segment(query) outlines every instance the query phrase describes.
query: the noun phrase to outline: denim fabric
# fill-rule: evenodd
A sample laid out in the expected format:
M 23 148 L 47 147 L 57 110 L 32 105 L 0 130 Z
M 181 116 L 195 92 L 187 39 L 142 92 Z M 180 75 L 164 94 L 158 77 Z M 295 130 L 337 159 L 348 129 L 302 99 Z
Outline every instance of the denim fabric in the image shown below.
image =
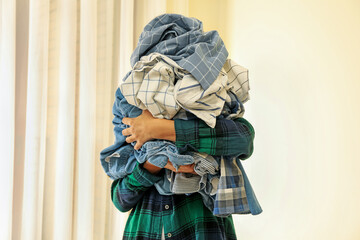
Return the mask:
M 103 168 L 107 175 L 113 180 L 124 177 L 128 172 L 128 171 L 133 169 L 135 160 L 134 151 L 133 146 L 129 144 L 125 141 L 126 137 L 122 135 L 122 130 L 130 126 L 121 122 L 123 117 L 135 117 L 139 116 L 142 112 L 142 110 L 127 103 L 127 102 L 122 95 L 119 88 L 116 92 L 116 98 L 112 110 L 114 117 L 112 122 L 114 126 L 115 142 L 110 146 L 104 149 L 100 153 L 100 160 Z
M 186 165 L 194 163 L 194 158 L 190 155 L 183 155 L 179 154 L 178 150 L 174 143 L 164 140 L 156 140 L 150 141 L 144 143 L 142 147 L 138 150 L 135 150 L 135 156 L 141 164 L 147 160 L 152 164 L 159 167 L 164 168 L 168 161 L 172 162 L 173 166 L 177 170 L 180 165 Z M 135 146 L 135 142 L 131 143 Z
M 137 161 L 134 155 L 134 150 L 130 145 L 126 145 L 114 152 L 104 159 L 101 160 L 102 165 L 105 171 L 109 177 L 113 180 L 120 178 L 122 178 L 127 175 L 131 173 L 132 173 Z M 105 155 L 106 153 L 107 152 L 103 152 L 100 154 Z

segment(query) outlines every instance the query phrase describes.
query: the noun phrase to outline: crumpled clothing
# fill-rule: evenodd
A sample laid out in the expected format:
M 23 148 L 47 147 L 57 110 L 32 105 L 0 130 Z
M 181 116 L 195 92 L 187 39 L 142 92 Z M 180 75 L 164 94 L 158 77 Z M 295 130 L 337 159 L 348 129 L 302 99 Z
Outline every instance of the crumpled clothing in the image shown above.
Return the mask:
M 128 103 L 122 94 L 119 87 L 116 92 L 116 98 L 112 110 L 115 117 L 113 120 L 115 137 L 115 143 L 101 151 L 100 158 L 102 166 L 109 177 L 114 180 L 123 177 L 132 172 L 132 170 L 135 165 L 134 161 L 145 162 L 145 156 L 144 152 L 151 147 L 157 146 L 157 151 L 153 150 L 149 150 L 153 155 L 152 161 L 160 167 L 166 165 L 164 156 L 170 153 L 171 157 L 169 160 L 172 161 L 175 167 L 189 163 L 190 164 L 194 162 L 192 155 L 180 154 L 174 143 L 164 140 L 154 140 L 148 141 L 138 150 L 133 150 L 136 143 L 135 141 L 130 144 L 125 144 L 126 137 L 122 135 L 121 130 L 130 127 L 121 121 L 123 117 L 135 118 L 142 114 L 142 110 Z M 174 119 L 193 119 L 196 117 L 190 113 L 185 113 L 185 110 L 180 110 L 176 117 Z
M 194 152 L 188 151 L 183 154 L 179 154 L 178 150 L 172 142 L 165 140 L 152 140 L 144 143 L 142 147 L 138 150 L 134 150 L 134 154 L 135 158 L 129 158 L 129 160 L 124 167 L 126 173 L 136 165 L 134 162 L 144 163 L 147 159 L 152 164 L 159 167 L 164 168 L 168 160 L 172 162 L 173 166 L 177 171 L 179 166 L 184 165 L 195 164 L 194 169 L 200 175 L 177 173 L 167 169 L 163 179 L 163 181 L 154 184 L 160 194 L 166 195 L 177 194 L 187 194 L 195 192 L 202 192 L 208 195 L 212 192 L 213 196 L 218 186 L 213 184 L 218 182 L 215 178 L 219 179 L 219 162 L 212 156 L 206 153 Z M 214 199 L 210 198 L 206 199 L 208 208 L 211 206 L 211 211 L 213 211 Z M 131 145 L 135 146 L 136 142 L 132 142 Z
M 175 85 L 174 94 L 177 103 L 184 109 L 192 113 L 212 127 L 216 126 L 216 119 L 219 117 L 225 117 L 228 119 L 232 119 L 242 117 L 245 112 L 243 105 L 245 103 L 250 99 L 249 91 L 250 89 L 248 73 L 248 69 L 238 64 L 233 59 L 227 59 L 218 77 L 208 89 L 204 90 L 200 85 L 195 82 L 194 78 L 186 77 L 178 79 Z
M 139 156 L 146 151 L 143 151 L 143 146 L 138 150 L 134 150 L 135 141 L 126 145 L 122 145 L 125 141 L 125 137 L 117 131 L 114 132 L 119 134 L 116 138 L 116 143 L 105 149 L 101 153 L 101 162 L 107 174 L 113 179 L 122 178 L 131 173 L 133 170 L 138 160 L 143 161 L 146 159 Z M 121 93 L 119 87 L 116 93 L 116 100 L 114 104 L 113 111 L 114 115 L 119 117 L 115 117 L 113 121 L 115 128 L 123 129 L 128 126 L 121 122 L 120 118 L 125 117 L 138 117 L 142 112 L 142 110 L 128 103 Z M 192 186 L 199 186 L 199 192 L 202 196 L 204 205 L 214 212 L 218 186 L 220 177 L 218 173 L 217 175 L 207 174 L 207 180 L 205 184 L 204 178 L 195 185 Z M 168 195 L 175 194 L 170 190 L 177 184 L 175 180 L 171 183 L 165 174 L 164 175 L 163 179 L 155 184 L 155 186 L 159 193 L 163 195 Z M 236 98 L 233 98 L 228 107 L 227 113 L 235 113 L 244 107 Z M 181 119 L 186 119 L 187 117 L 194 118 L 194 115 L 182 109 L 181 109 L 176 116 Z M 169 141 L 163 140 L 155 140 L 153 141 L 148 141 L 147 144 L 155 146 L 157 143 L 159 147 L 165 142 L 168 144 L 174 144 Z M 254 212 L 259 212 L 260 210 L 256 208 L 257 204 L 256 199 L 253 195 L 250 183 L 248 183 L 248 187 L 253 199 L 255 207 Z M 196 156 L 197 152 L 184 152 L 183 155 Z M 219 163 L 221 159 L 218 157 L 209 155 Z M 162 148 L 166 153 L 166 147 Z M 139 159 L 135 158 L 136 153 Z M 226 115 L 221 115 L 222 117 L 226 117 Z M 187 165 L 181 163 L 178 165 Z M 164 169 L 169 172 L 171 170 Z M 238 164 L 242 164 L 239 161 Z M 192 193 L 186 193 L 189 195 Z
M 188 196 L 196 192 L 200 193 L 204 204 L 209 210 L 213 212 L 214 210 L 216 196 L 220 174 L 221 173 L 217 173 L 213 175 L 208 173 L 201 176 L 194 175 L 190 173 L 176 173 L 170 170 L 166 169 L 167 183 L 169 184 L 158 184 L 159 182 L 154 184 L 159 193 L 165 195 L 180 194 L 184 194 Z M 170 190 L 165 190 L 164 187 L 168 188 Z
M 240 168 L 236 165 L 236 158 L 231 159 L 224 157 L 221 158 L 220 176 L 215 200 L 214 205 L 213 214 L 220 217 L 226 217 L 234 213 L 239 213 L 250 212 L 249 204 L 248 204 L 244 181 L 242 172 Z
M 163 150 L 163 156 L 167 155 L 169 149 L 175 150 L 172 154 L 178 154 L 177 148 L 166 147 L 174 143 L 164 140 L 154 140 L 146 142 L 139 150 L 134 150 L 135 141 L 130 144 L 122 145 L 125 141 L 125 137 L 120 134 L 116 137 L 117 141 L 113 145 L 105 149 L 101 153 L 101 162 L 106 173 L 113 179 L 122 178 L 131 173 L 135 166 L 137 161 L 144 162 L 146 159 L 146 150 L 150 148 L 150 153 L 154 153 L 153 164 L 160 160 L 156 158 L 162 155 L 160 150 Z M 201 171 L 206 172 L 206 177 L 198 179 L 194 178 L 192 181 L 193 188 L 198 188 L 203 199 L 204 205 L 213 211 L 215 204 L 215 199 L 220 176 L 218 169 L 220 161 L 219 157 L 214 157 L 205 153 L 193 152 L 185 152 L 183 156 L 191 157 L 192 160 L 187 159 L 186 162 L 179 162 L 174 155 L 175 160 L 171 159 L 175 164 L 184 165 L 196 162 L 194 169 L 202 175 Z M 113 109 L 114 115 L 121 117 L 138 117 L 142 112 L 140 109 L 128 103 L 121 93 L 119 88 L 116 93 L 116 98 Z M 168 195 L 175 194 L 171 191 L 176 191 L 180 192 L 181 178 L 170 182 L 167 175 L 173 171 L 165 169 L 168 174 L 164 174 L 163 179 L 155 184 L 155 186 L 159 193 L 163 195 Z M 182 109 L 176 117 L 181 119 L 194 118 L 194 116 Z M 119 128 L 123 129 L 127 126 L 121 122 L 121 120 L 115 117 L 113 121 L 115 128 Z M 236 109 L 229 107 L 230 112 L 236 112 L 242 105 L 232 104 Z M 200 164 L 209 165 L 206 169 Z M 165 163 L 165 156 L 162 161 L 158 162 Z M 213 163 L 212 167 L 207 163 Z M 191 193 L 187 193 L 189 196 Z M 174 174 L 174 176 L 179 173 Z
M 142 56 L 155 52 L 165 55 L 170 58 L 193 75 L 205 90 L 210 86 L 217 77 L 228 56 L 228 52 L 225 47 L 224 43 L 220 37 L 217 31 L 203 32 L 203 26 L 201 21 L 195 18 L 186 17 L 179 14 L 163 14 L 156 17 L 147 24 L 140 35 L 137 46 L 131 56 L 131 68 L 139 61 Z
M 143 163 L 147 160 L 152 164 L 163 169 L 169 160 L 177 171 L 180 165 L 186 165 L 194 163 L 194 158 L 190 155 L 185 155 L 179 154 L 178 150 L 174 143 L 164 140 L 156 140 L 154 141 L 149 141 L 145 142 L 139 150 L 135 150 L 135 156 L 137 160 L 141 163 Z M 136 142 L 130 143 L 135 147 Z
M 202 30 L 202 23 L 198 20 L 193 18 L 189 18 L 176 14 L 163 14 L 151 21 L 145 28 L 139 39 L 138 45 L 130 58 L 132 67 L 144 56 L 154 53 L 160 53 L 171 59 L 180 66 L 178 73 L 187 73 L 195 79 L 198 86 L 205 92 L 213 84 L 220 75 L 230 77 L 228 73 L 234 66 L 230 64 L 229 71 L 222 69 L 226 65 L 228 53 L 221 39 L 216 31 L 212 31 L 204 34 Z M 102 165 L 109 176 L 116 177 L 130 173 L 134 164 L 127 162 L 124 166 L 124 160 L 142 161 L 140 155 L 135 157 L 135 151 L 129 152 L 129 148 L 124 146 L 125 138 L 117 131 L 116 141 L 113 145 L 102 151 L 101 156 Z M 207 173 L 206 183 L 211 182 L 211 184 L 205 184 L 205 174 L 200 178 L 199 185 L 191 185 L 204 190 L 199 192 L 203 197 L 204 203 L 209 209 L 213 209 L 217 206 L 219 210 L 219 215 L 225 214 L 221 210 L 226 209 L 227 204 L 235 203 L 236 196 L 226 197 L 226 191 L 219 191 L 223 196 L 217 196 L 219 188 L 224 189 L 228 187 L 225 175 L 217 177 Z M 223 98 L 224 105 L 219 116 L 231 119 L 244 113 L 243 103 L 249 99 L 247 91 L 239 97 L 238 91 L 242 91 L 243 87 L 248 88 L 247 70 L 240 73 L 247 77 L 236 87 L 230 87 L 231 80 L 224 87 L 229 91 L 227 97 Z M 136 107 L 130 108 L 130 104 L 126 103 L 124 108 L 120 110 L 122 114 L 115 118 L 113 122 L 116 128 L 124 128 L 118 121 L 123 117 L 127 117 L 128 112 L 132 112 L 129 117 L 135 117 L 141 114 L 141 109 Z M 249 202 L 256 200 L 249 182 L 238 158 L 235 158 L 239 167 L 237 173 L 228 178 L 232 178 L 241 175 L 245 188 L 249 188 L 249 191 L 245 191 L 246 197 L 252 197 Z M 162 182 L 157 182 L 156 187 L 160 194 L 160 188 L 164 188 L 163 190 L 165 194 L 173 194 L 169 189 L 174 188 L 176 181 L 171 182 L 164 177 Z M 179 117 L 196 116 L 193 114 L 189 114 L 186 108 L 181 105 L 182 108 L 176 112 L 174 118 Z M 163 164 L 160 152 L 155 152 L 153 160 Z M 250 209 L 255 213 L 261 211 L 257 202 L 254 202 L 254 209 Z M 184 80 L 184 77 L 174 78 L 175 83 Z M 231 201 L 224 203 L 216 203 L 216 201 L 221 201 L 229 199 Z M 128 78 L 133 71 L 129 71 L 126 75 L 124 79 Z M 214 192 L 214 184 L 217 184 L 216 195 Z M 183 90 L 187 89 L 191 90 L 191 86 L 187 86 Z M 233 75 L 235 80 L 239 75 Z M 222 160 L 215 157 L 219 163 Z M 208 104 L 204 101 L 199 104 Z M 134 143 L 125 146 L 134 146 Z M 171 152 L 171 149 L 162 148 Z M 190 100 L 185 97 L 184 101 Z M 179 174 L 178 178 L 183 180 Z M 164 169 L 169 173 L 170 170 Z M 229 171 L 224 172 L 226 175 Z M 180 105 L 180 101 L 176 102 Z M 172 173 L 174 177 L 177 175 Z M 193 193 L 186 193 L 189 195 Z
M 128 76 L 119 82 L 119 87 L 124 96 L 129 103 L 139 108 L 149 110 L 155 118 L 159 118 L 172 119 L 180 109 L 180 107 L 176 102 L 174 95 L 174 84 L 177 78 L 187 75 L 191 76 L 182 69 L 171 59 L 158 53 L 154 53 L 142 57 L 140 61 L 137 62 Z
M 176 173 L 171 171 L 170 174 L 168 170 L 169 176 L 168 174 L 168 179 L 170 182 L 170 191 L 175 194 L 182 194 L 198 192 L 204 189 L 206 185 L 207 181 L 207 176 L 203 175 L 204 176 L 198 176 L 191 173 Z
M 161 163 L 166 165 L 167 162 L 167 154 L 174 154 L 175 163 L 173 163 L 174 168 L 181 157 L 189 158 L 185 161 L 191 161 L 181 165 L 185 165 L 195 163 L 194 169 L 199 172 L 202 176 L 191 174 L 176 173 L 166 168 L 162 179 L 154 184 L 158 192 L 163 195 L 182 194 L 189 195 L 194 192 L 199 192 L 202 196 L 204 204 L 213 212 L 215 196 L 209 196 L 216 194 L 217 186 L 219 177 L 219 163 L 214 157 L 205 153 L 191 152 L 187 152 L 188 155 L 178 155 L 171 150 L 169 152 L 167 147 L 173 143 L 171 143 L 165 140 L 156 140 L 154 141 L 148 141 L 138 150 L 133 150 L 134 142 L 130 147 L 122 148 L 121 155 L 117 151 L 107 157 L 107 161 L 110 165 L 109 170 L 112 178 L 122 178 L 131 173 L 134 169 L 137 162 L 142 163 L 146 161 L 148 156 L 150 155 L 149 162 L 153 164 Z M 164 161 L 152 157 L 153 152 L 154 153 L 166 158 Z M 142 149 L 145 144 L 148 144 L 145 147 L 148 151 Z M 170 143 L 169 145 L 165 143 Z M 176 158 L 180 156 L 177 160 Z
M 206 174 L 212 174 L 212 175 L 216 174 L 219 170 L 219 164 L 217 160 L 212 156 L 206 153 L 202 152 L 190 152 L 190 153 L 194 158 L 195 159 L 194 164 L 195 162 L 194 171 L 200 176 L 202 176 Z
M 233 60 L 227 59 L 220 73 L 214 82 L 205 90 L 192 75 L 167 56 L 157 53 L 152 53 L 142 57 L 134 66 L 131 72 L 119 82 L 119 88 L 129 103 L 143 109 L 148 109 L 155 118 L 159 118 L 172 119 L 180 109 L 184 109 L 201 119 L 213 128 L 216 123 L 216 117 L 220 115 L 223 111 L 225 102 L 231 104 L 232 98 L 237 98 L 237 101 L 244 103 L 249 99 L 248 91 L 250 90 L 248 78 L 248 70 L 234 62 Z M 228 117 L 242 117 L 244 113 L 241 108 L 240 111 L 232 114 Z
M 213 180 L 211 179 L 219 177 L 219 164 L 215 158 L 210 155 L 206 153 L 194 152 L 188 152 L 194 159 L 194 171 L 199 175 L 195 175 L 190 173 L 176 173 L 172 171 L 167 171 L 167 177 L 170 182 L 170 190 L 172 193 L 179 194 L 191 193 L 195 192 L 204 191 L 209 195 L 212 190 L 218 186 L 212 186 Z

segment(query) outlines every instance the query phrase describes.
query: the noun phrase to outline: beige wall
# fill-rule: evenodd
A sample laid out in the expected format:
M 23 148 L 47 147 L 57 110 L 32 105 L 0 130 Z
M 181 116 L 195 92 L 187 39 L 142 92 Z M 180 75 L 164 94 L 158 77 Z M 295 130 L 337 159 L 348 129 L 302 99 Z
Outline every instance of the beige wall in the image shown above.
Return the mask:
M 360 1 L 265 1 L 213 1 L 189 1 L 189 16 L 199 18 L 203 23 L 206 31 L 215 29 L 219 31 L 230 53 L 231 58 L 249 69 L 251 100 L 245 104 L 246 112 L 244 116 L 254 125 L 256 133 L 254 155 L 243 163 L 264 211 L 259 216 L 243 215 L 234 215 L 238 239 L 360 239 L 360 155 L 358 150 L 360 146 L 360 95 Z
M 238 236 L 244 236 L 244 239 L 360 239 L 360 183 L 360 155 L 358 151 L 360 140 L 360 116 L 358 104 L 360 100 L 360 69 L 358 65 L 360 61 L 360 3 L 352 1 L 288 1 L 234 1 L 232 9 L 234 18 L 231 55 L 250 70 L 252 98 L 246 106 L 247 116 L 255 126 L 257 136 L 255 142 L 255 153 L 246 166 L 251 172 L 251 178 L 265 212 L 259 217 L 236 217 Z

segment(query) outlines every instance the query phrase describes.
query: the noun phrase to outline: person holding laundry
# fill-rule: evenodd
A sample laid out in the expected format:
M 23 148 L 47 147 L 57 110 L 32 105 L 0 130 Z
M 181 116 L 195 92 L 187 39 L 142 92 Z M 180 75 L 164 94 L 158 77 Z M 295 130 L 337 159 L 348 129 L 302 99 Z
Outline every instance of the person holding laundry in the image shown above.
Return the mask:
M 240 160 L 248 159 L 253 153 L 255 132 L 253 126 L 244 117 L 244 104 L 249 98 L 248 70 L 230 60 L 224 44 L 217 31 L 203 32 L 201 20 L 177 14 L 163 14 L 156 17 L 145 26 L 130 60 L 132 68 L 119 83 L 113 108 L 115 143 L 100 152 L 100 160 L 105 172 L 113 181 L 111 187 L 111 201 L 121 213 L 131 211 L 126 223 L 123 239 L 237 239 L 232 214 L 260 214 L 262 210 Z
M 117 209 L 123 212 L 131 211 L 125 227 L 123 239 L 161 239 L 162 234 L 168 239 L 236 239 L 236 233 L 231 215 L 225 218 L 215 217 L 209 209 L 204 206 L 201 196 L 197 192 L 189 196 L 181 195 L 160 195 L 153 185 L 160 180 L 164 170 L 146 162 L 136 166 L 133 172 L 124 178 L 115 180 L 111 187 L 111 198 Z M 135 118 L 123 118 L 122 122 L 132 127 L 122 130 L 127 142 L 137 141 L 136 149 L 141 147 L 141 143 L 155 138 L 173 141 L 180 147 L 193 147 L 203 151 L 210 151 L 209 147 L 202 144 L 209 142 L 216 143 L 210 147 L 219 154 L 227 154 L 226 150 L 222 150 L 218 145 L 229 144 L 236 144 L 238 152 L 245 158 L 250 157 L 253 151 L 254 128 L 245 118 L 240 118 L 233 121 L 225 119 L 218 121 L 214 129 L 214 136 L 203 136 L 199 130 L 199 120 L 186 121 L 188 128 L 182 128 L 183 120 L 154 119 L 149 111 L 144 110 L 142 114 Z M 194 173 L 192 165 L 182 165 L 177 172 Z M 175 171 L 170 162 L 164 168 Z

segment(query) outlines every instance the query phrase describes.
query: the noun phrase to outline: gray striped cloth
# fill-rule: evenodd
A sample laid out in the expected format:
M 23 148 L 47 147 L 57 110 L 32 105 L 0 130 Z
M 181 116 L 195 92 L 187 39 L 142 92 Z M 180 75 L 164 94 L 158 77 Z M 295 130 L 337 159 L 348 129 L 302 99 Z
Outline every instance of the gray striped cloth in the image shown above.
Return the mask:
M 172 171 L 167 171 L 167 177 L 170 183 L 170 192 L 177 194 L 182 194 L 198 192 L 205 190 L 206 189 L 211 189 L 205 192 L 214 192 L 214 189 L 217 189 L 217 186 L 218 181 L 214 180 L 219 174 L 219 165 L 215 158 L 210 155 L 206 153 L 198 152 L 190 152 L 194 159 L 195 164 L 194 169 L 198 176 L 190 173 L 176 173 Z M 215 175 L 211 178 L 208 174 Z M 216 185 L 213 185 L 214 182 Z

